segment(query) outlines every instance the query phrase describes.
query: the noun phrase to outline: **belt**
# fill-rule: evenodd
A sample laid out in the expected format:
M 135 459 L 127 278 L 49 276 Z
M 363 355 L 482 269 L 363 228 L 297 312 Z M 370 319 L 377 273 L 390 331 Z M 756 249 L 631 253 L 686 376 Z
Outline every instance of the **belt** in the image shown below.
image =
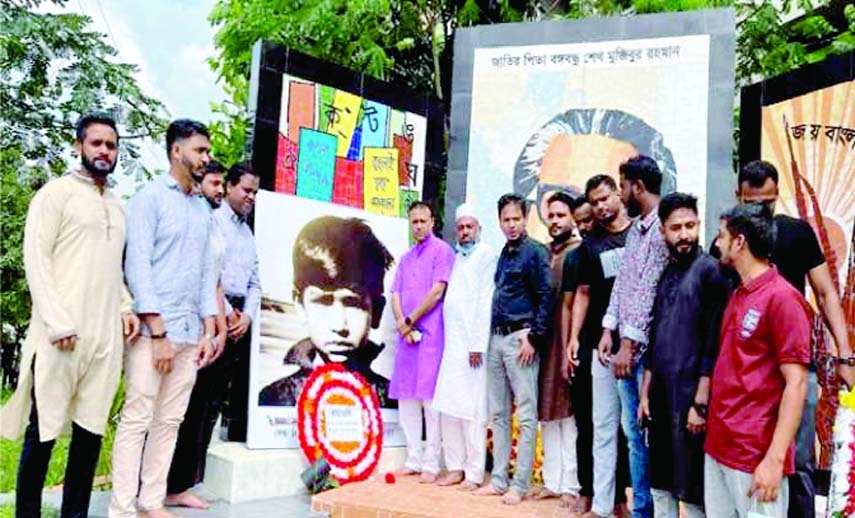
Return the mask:
M 243 312 L 246 297 L 237 295 L 225 295 L 225 297 L 228 301 L 231 306 Z
M 492 330 L 494 335 L 506 336 L 513 333 L 523 329 L 528 329 L 531 327 L 530 322 L 526 321 L 521 321 L 519 322 L 515 322 L 504 324 L 494 325 Z

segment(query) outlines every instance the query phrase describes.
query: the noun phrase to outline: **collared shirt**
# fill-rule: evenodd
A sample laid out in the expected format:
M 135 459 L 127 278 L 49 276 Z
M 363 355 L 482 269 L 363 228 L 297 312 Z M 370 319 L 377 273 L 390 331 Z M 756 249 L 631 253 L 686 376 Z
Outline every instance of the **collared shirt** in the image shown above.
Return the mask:
M 137 314 L 158 314 L 163 318 L 168 335 L 173 343 L 196 344 L 202 334 L 202 318 L 216 315 L 218 311 L 216 297 L 217 273 L 214 268 L 214 257 L 209 238 L 212 221 L 206 200 L 197 195 L 184 193 L 175 179 L 168 174 L 148 185 L 131 198 L 127 206 L 127 239 L 125 265 L 125 274 Z
M 228 296 L 245 297 L 244 307 L 239 309 L 253 318 L 260 304 L 261 292 L 258 269 L 258 261 L 254 236 L 245 219 L 238 216 L 228 202 L 224 202 L 214 213 L 215 222 L 222 233 L 226 248 L 221 276 L 224 293 Z M 226 313 L 231 311 L 227 306 Z
M 550 324 L 553 295 L 550 256 L 546 247 L 526 236 L 517 241 L 506 243 L 500 254 L 494 279 L 495 285 L 492 308 L 492 326 L 524 322 L 530 323 L 531 333 L 536 340 L 546 338 Z
M 810 310 L 804 298 L 773 267 L 756 278 L 739 286 L 730 299 L 724 313 L 721 329 L 720 350 L 711 381 L 711 395 L 705 449 L 710 456 L 723 465 L 747 473 L 752 473 L 762 460 L 771 443 L 778 420 L 785 384 L 780 368 L 782 364 L 798 364 L 806 366 L 810 363 L 810 344 L 811 330 L 808 315 Z M 794 447 L 791 443 L 784 464 L 784 476 L 794 473 Z
M 615 282 L 606 313 L 602 321 L 602 327 L 612 330 L 618 330 L 621 338 L 627 338 L 639 343 L 639 348 L 635 356 L 640 357 L 646 349 L 650 327 L 652 311 L 658 282 L 668 262 L 669 254 L 661 229 L 657 208 L 653 208 L 647 215 L 633 222 L 628 234 L 622 263 Z

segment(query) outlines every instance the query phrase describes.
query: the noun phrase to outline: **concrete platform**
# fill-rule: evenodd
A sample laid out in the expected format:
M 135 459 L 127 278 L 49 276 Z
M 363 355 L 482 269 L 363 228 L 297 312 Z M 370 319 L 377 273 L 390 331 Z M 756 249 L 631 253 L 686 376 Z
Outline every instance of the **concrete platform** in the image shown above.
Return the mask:
M 302 481 L 300 475 L 308 466 L 300 450 L 250 450 L 242 443 L 222 442 L 217 439 L 216 433 L 208 452 L 205 479 L 205 488 L 215 498 L 231 503 L 237 503 L 307 494 L 307 490 Z M 404 464 L 406 456 L 406 449 L 402 447 L 384 448 L 376 473 L 393 471 Z
M 315 495 L 311 501 L 312 513 L 338 518 L 438 518 L 461 517 L 498 518 L 568 518 L 574 515 L 559 506 L 558 500 L 526 501 L 517 506 L 502 505 L 500 497 L 480 497 L 464 492 L 457 491 L 455 487 L 440 487 L 433 484 L 418 484 L 418 477 L 398 477 L 394 484 L 386 484 L 381 474 L 365 482 L 351 484 Z
M 534 501 L 524 501 L 518 506 L 503 506 L 499 497 L 481 497 L 458 491 L 453 487 L 441 487 L 431 484 L 418 484 L 418 477 L 397 477 L 395 484 L 385 484 L 381 471 L 369 481 L 351 484 L 313 496 L 311 500 L 311 512 L 317 516 L 328 516 L 332 518 L 436 518 L 462 517 L 505 518 L 572 518 L 580 516 L 560 507 L 558 500 Z M 816 509 L 818 518 L 824 516 L 826 499 L 817 496 Z

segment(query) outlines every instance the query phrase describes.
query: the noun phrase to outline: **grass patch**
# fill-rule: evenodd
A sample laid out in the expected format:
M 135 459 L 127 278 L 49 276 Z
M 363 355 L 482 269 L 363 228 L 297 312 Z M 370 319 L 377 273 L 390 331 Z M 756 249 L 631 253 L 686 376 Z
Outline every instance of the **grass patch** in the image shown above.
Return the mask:
M 124 386 L 122 382 L 114 399 L 108 424 L 103 440 L 96 471 L 96 483 L 93 489 L 100 490 L 110 489 L 109 476 L 111 472 L 111 459 L 114 440 L 119 411 L 124 398 Z M 0 439 L 0 493 L 9 493 L 15 491 L 18 465 L 23 444 L 23 437 L 17 440 Z M 63 483 L 69 448 L 70 437 L 62 436 L 56 440 L 53 450 L 44 487 L 53 487 Z M 5 518 L 2 507 L 0 509 L 0 518 Z M 42 513 L 42 516 L 53 516 Z
M 15 505 L 12 503 L 8 503 L 6 504 L 0 505 L 0 518 L 14 518 L 15 514 Z M 47 507 L 43 506 L 39 515 L 43 518 L 55 518 L 59 516 L 59 510 L 51 507 Z

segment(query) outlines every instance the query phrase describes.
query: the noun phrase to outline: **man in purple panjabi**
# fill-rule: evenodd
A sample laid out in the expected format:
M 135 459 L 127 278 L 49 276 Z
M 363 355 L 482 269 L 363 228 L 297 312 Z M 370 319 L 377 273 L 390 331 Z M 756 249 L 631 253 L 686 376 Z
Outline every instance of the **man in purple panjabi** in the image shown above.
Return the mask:
M 392 287 L 392 305 L 399 335 L 390 385 L 390 397 L 398 400 L 399 422 L 407 443 L 407 459 L 405 465 L 398 473 L 403 476 L 421 473 L 420 483 L 435 483 L 439 470 L 440 442 L 439 415 L 431 406 L 444 344 L 444 331 L 442 313 L 442 301 L 455 258 L 454 250 L 440 238 L 433 235 L 434 220 L 432 208 L 424 202 L 415 202 L 408 209 L 409 220 L 415 244 L 400 260 Z M 422 447 L 422 415 L 424 415 L 426 434 L 426 448 Z

